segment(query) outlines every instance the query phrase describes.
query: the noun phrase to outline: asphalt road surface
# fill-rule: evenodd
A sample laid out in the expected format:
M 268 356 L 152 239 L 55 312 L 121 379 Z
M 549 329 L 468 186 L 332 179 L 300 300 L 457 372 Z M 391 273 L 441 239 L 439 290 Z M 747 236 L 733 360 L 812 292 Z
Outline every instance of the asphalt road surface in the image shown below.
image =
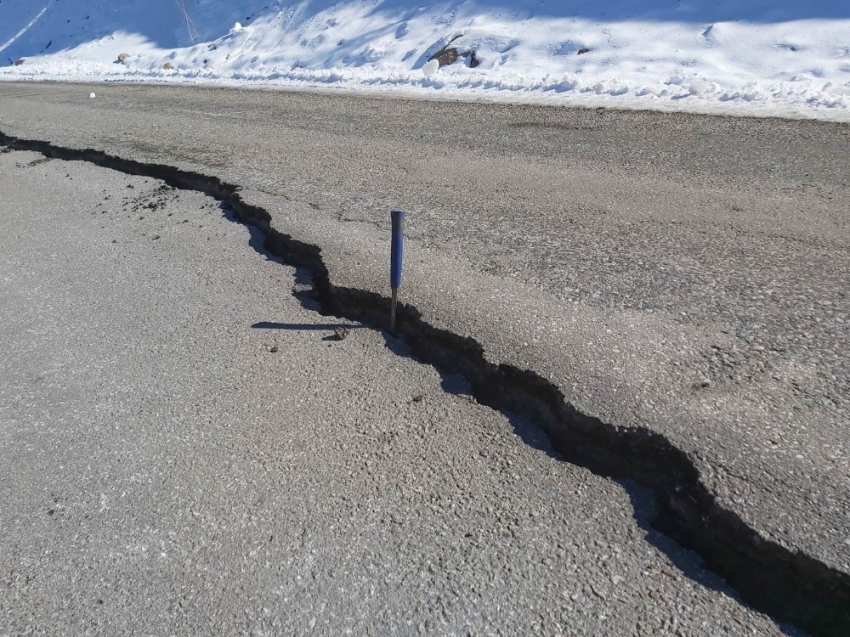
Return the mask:
M 850 573 L 850 410 L 848 198 L 850 126 L 833 124 L 640 113 L 373 100 L 273 92 L 133 86 L 0 85 L 0 133 L 195 171 L 241 187 L 241 198 L 270 212 L 274 228 L 320 248 L 333 285 L 386 294 L 387 221 L 390 208 L 408 209 L 410 248 L 403 296 L 430 324 L 479 341 L 489 361 L 533 370 L 553 383 L 577 409 L 617 426 L 657 431 L 689 456 L 712 495 L 762 537 L 812 557 L 838 572 Z
M 208 197 L 78 162 L 48 161 L 33 152 L 0 153 L 0 195 L 7 211 L 0 219 L 0 359 L 0 635 L 400 634 L 775 635 L 781 627 L 740 603 L 722 580 L 701 570 L 698 559 L 648 527 L 653 504 L 647 493 L 564 463 L 528 424 L 477 404 L 466 393 L 462 379 L 443 376 L 410 358 L 390 335 L 352 324 L 342 341 L 329 321 L 290 293 L 311 288 L 310 274 L 282 265 L 258 248 L 260 239 Z

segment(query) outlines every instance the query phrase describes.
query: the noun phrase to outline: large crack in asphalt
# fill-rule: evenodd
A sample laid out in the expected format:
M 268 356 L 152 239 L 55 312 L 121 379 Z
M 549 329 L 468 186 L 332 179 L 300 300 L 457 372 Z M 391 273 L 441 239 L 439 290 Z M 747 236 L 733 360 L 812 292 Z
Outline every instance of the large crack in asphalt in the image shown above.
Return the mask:
M 701 480 L 697 468 L 687 454 L 663 436 L 646 428 L 622 428 L 576 410 L 554 384 L 532 371 L 488 361 L 479 342 L 427 324 L 415 307 L 401 304 L 395 335 L 407 343 L 413 356 L 441 372 L 464 375 L 478 403 L 527 418 L 544 431 L 564 460 L 607 478 L 630 480 L 655 492 L 658 513 L 651 525 L 680 545 L 696 551 L 704 561 L 704 567 L 724 578 L 749 605 L 779 621 L 792 623 L 814 635 L 836 637 L 850 635 L 850 576 L 800 551 L 794 551 L 760 535 L 732 511 L 721 505 Z M 257 246 L 292 266 L 305 268 L 311 271 L 321 314 L 356 321 L 378 330 L 386 330 L 390 299 L 373 292 L 333 285 L 319 247 L 301 242 L 272 226 L 270 213 L 243 201 L 238 188 L 217 178 L 164 165 L 125 159 L 95 150 L 66 148 L 42 141 L 17 138 L 0 132 L 0 145 L 13 150 L 34 151 L 48 158 L 86 162 L 128 174 L 156 178 L 175 188 L 203 192 L 231 208 L 235 221 L 262 231 L 265 242 Z

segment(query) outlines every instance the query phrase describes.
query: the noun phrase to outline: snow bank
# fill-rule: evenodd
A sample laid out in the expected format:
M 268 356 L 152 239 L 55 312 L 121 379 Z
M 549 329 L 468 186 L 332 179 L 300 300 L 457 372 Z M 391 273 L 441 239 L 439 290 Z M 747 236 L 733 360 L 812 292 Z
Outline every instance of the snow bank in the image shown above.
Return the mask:
M 850 121 L 850 2 L 773 0 L 457 0 L 427 3 L 410 0 L 304 0 L 297 2 L 249 0 L 0 0 L 0 56 L 8 65 L 0 68 L 0 79 L 177 82 L 308 87 L 425 97 L 806 117 Z M 463 57 L 449 67 L 436 65 L 429 59 L 446 45 L 475 54 L 476 67 Z

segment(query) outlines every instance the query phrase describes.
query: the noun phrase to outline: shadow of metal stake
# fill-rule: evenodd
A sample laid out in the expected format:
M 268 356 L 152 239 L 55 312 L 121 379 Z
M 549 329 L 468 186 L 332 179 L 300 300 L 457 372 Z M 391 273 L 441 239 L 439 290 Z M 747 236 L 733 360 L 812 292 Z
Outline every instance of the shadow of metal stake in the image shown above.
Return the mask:
M 391 251 L 391 267 L 390 278 L 392 295 L 390 325 L 390 331 L 395 332 L 396 323 L 398 292 L 401 285 L 403 261 L 403 231 L 405 215 L 405 211 L 391 211 L 392 228 Z

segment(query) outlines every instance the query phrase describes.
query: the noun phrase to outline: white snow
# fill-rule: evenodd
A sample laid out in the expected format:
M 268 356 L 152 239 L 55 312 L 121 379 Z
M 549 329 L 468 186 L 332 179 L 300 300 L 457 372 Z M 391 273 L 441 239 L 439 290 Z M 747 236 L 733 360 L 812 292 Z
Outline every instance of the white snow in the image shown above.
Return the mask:
M 798 117 L 850 121 L 850 0 L 481 0 L 303 0 L 291 3 L 266 0 L 0 0 L 0 61 L 0 80 L 130 81 L 292 87 L 420 97 Z M 440 68 L 428 59 L 449 42 L 461 52 L 474 51 L 479 65 L 471 69 L 470 56 Z M 121 52 L 129 55 L 121 64 L 116 60 Z

